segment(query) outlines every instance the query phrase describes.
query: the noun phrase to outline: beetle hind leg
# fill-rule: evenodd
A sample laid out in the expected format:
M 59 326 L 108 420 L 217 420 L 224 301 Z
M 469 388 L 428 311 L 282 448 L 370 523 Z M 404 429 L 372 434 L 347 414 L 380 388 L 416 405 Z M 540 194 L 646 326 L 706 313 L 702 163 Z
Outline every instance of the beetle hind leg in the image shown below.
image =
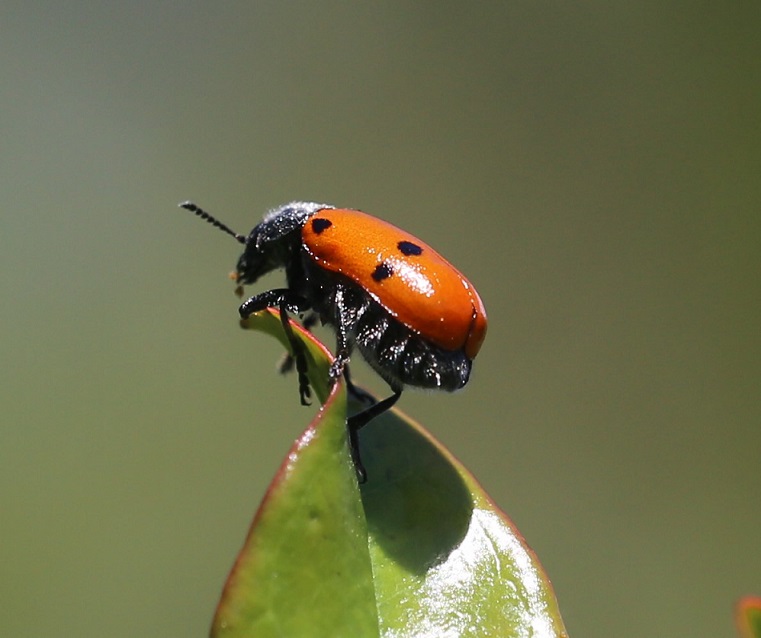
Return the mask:
M 352 458 L 359 483 L 365 483 L 367 479 L 367 473 L 361 460 L 359 444 L 359 430 L 369 423 L 372 420 L 390 409 L 398 400 L 402 393 L 402 388 L 393 388 L 393 394 L 358 413 L 348 418 L 347 423 L 349 438 L 351 458 Z
M 348 364 L 345 364 L 343 374 L 347 389 L 349 393 L 356 401 L 370 405 L 374 404 L 377 400 L 372 394 L 360 387 L 354 384 L 352 381 Z

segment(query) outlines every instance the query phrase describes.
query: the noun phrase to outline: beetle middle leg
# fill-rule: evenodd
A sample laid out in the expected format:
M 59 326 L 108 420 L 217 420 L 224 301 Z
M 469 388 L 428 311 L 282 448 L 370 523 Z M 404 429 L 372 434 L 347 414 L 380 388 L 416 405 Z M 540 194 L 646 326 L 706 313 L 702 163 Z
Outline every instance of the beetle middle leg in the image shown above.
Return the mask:
M 278 363 L 277 368 L 278 372 L 282 374 L 286 374 L 292 371 L 295 363 L 295 360 L 293 356 L 290 352 L 286 352 Z M 308 332 L 318 323 L 319 319 L 318 315 L 315 313 L 308 313 L 301 322 L 302 327 Z

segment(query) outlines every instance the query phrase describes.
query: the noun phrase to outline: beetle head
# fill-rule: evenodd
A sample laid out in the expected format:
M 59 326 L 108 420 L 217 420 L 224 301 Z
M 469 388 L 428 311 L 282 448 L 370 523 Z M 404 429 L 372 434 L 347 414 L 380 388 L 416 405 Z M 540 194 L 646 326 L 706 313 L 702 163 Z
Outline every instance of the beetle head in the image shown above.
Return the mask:
M 292 202 L 269 211 L 261 222 L 253 229 L 245 240 L 245 248 L 236 267 L 236 279 L 238 284 L 250 284 L 271 271 L 286 266 L 295 258 L 301 242 L 301 230 L 308 219 L 318 211 L 327 208 L 334 208 L 333 206 L 311 202 Z

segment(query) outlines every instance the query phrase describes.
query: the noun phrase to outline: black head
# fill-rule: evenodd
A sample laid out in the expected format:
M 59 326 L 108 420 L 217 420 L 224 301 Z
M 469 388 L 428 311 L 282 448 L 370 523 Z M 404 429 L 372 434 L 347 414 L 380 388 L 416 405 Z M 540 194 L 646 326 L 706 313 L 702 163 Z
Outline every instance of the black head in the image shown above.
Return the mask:
M 308 218 L 320 210 L 334 207 L 329 205 L 312 202 L 292 202 L 270 210 L 259 224 L 253 228 L 246 241 L 246 247 L 238 262 L 236 269 L 238 282 L 244 284 L 252 283 L 265 274 L 275 269 L 287 266 L 296 254 L 301 242 L 301 231 Z
M 330 205 L 311 202 L 292 202 L 273 209 L 265 215 L 263 221 L 253 228 L 247 237 L 237 233 L 191 202 L 179 204 L 233 237 L 246 246 L 238 261 L 235 272 L 237 283 L 244 284 L 252 283 L 265 274 L 280 267 L 286 267 L 300 245 L 300 232 L 307 219 L 320 210 L 335 207 Z

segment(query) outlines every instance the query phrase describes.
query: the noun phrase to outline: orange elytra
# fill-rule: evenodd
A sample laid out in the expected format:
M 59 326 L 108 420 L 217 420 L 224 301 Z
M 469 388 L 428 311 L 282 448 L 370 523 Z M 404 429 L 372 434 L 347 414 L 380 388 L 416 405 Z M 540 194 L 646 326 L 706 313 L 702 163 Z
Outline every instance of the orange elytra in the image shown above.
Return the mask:
M 430 246 L 398 227 L 360 211 L 343 209 L 322 209 L 312 216 L 302 230 L 303 247 L 316 263 L 326 270 L 344 275 L 363 288 L 396 319 L 425 339 L 445 350 L 463 350 L 471 360 L 478 352 L 486 333 L 486 313 L 480 298 L 472 284 L 449 262 Z

